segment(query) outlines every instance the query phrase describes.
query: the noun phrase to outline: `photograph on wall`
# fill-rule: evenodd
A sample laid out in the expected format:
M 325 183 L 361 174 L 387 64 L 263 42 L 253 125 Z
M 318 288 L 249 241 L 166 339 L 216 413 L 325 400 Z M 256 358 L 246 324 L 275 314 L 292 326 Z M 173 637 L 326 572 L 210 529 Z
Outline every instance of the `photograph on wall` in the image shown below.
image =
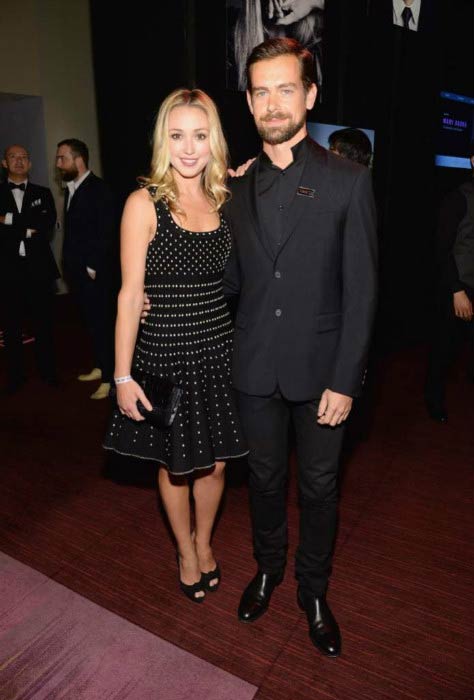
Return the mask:
M 416 32 L 419 31 L 421 4 L 423 0 L 392 0 L 393 16 L 393 24 L 407 30 Z
M 325 0 L 226 0 L 227 16 L 227 57 L 226 84 L 229 89 L 246 90 L 245 65 L 249 54 L 255 46 L 267 39 L 277 37 L 291 37 L 296 39 L 311 51 L 314 58 L 315 78 L 321 95 L 323 81 L 322 56 Z

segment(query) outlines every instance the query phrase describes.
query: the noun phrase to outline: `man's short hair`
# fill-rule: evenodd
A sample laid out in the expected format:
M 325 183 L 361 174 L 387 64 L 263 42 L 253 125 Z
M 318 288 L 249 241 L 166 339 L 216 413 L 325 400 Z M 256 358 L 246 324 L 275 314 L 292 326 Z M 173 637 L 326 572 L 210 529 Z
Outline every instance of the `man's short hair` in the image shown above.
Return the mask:
M 254 48 L 248 57 L 246 66 L 247 84 L 247 89 L 251 90 L 250 67 L 256 63 L 265 60 L 287 55 L 292 55 L 296 57 L 300 63 L 302 83 L 307 92 L 315 81 L 314 59 L 312 53 L 295 39 L 284 37 L 272 38 L 261 43 Z
M 82 141 L 78 139 L 72 138 L 70 139 L 65 139 L 58 143 L 57 146 L 58 148 L 62 146 L 68 146 L 71 150 L 74 157 L 82 157 L 85 166 L 88 167 L 89 163 L 89 151 L 87 145 Z
M 369 138 L 362 130 L 354 128 L 346 128 L 332 132 L 328 139 L 330 150 L 337 151 L 338 154 L 348 159 L 369 167 L 372 155 L 372 146 Z

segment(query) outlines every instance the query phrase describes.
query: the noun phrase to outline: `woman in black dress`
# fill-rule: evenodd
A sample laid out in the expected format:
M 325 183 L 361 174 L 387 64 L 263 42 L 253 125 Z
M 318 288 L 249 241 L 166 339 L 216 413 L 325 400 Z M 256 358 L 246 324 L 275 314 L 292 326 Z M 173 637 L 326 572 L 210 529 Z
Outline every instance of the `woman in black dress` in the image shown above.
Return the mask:
M 225 460 L 247 454 L 237 415 L 230 379 L 232 343 L 232 324 L 222 290 L 222 277 L 231 246 L 230 231 L 220 212 L 228 196 L 226 185 L 227 149 L 216 108 L 211 99 L 201 90 L 181 90 L 173 92 L 162 104 L 156 122 L 151 170 L 144 186 L 130 195 L 124 209 L 121 232 L 122 286 L 118 301 L 115 377 L 118 409 L 114 411 L 104 446 L 119 453 L 156 461 L 160 466 L 158 478 L 159 489 L 177 544 L 180 587 L 191 600 L 201 603 L 207 591 L 215 590 L 220 583 L 220 571 L 210 544 L 213 525 L 224 487 Z M 145 378 L 150 375 L 169 379 L 184 389 L 176 416 L 170 428 L 157 428 L 145 420 L 137 408 L 137 400 L 150 410 L 151 405 L 141 386 L 133 377 Z M 151 310 L 139 332 L 144 288 L 151 302 Z M 191 474 L 195 507 L 193 532 L 189 494 Z

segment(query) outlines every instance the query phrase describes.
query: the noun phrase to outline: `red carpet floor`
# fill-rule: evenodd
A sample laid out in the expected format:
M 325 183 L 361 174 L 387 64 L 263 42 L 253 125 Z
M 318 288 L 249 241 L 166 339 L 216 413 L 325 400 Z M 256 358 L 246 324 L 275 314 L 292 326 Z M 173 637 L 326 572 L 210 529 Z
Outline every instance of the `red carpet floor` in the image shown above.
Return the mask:
M 352 432 L 362 432 L 364 440 L 353 439 L 343 469 L 340 526 L 329 598 L 341 625 L 344 642 L 343 655 L 337 660 L 324 659 L 308 642 L 305 619 L 296 606 L 292 559 L 297 539 L 297 508 L 293 477 L 289 495 L 290 531 L 290 558 L 285 581 L 275 593 L 269 613 L 252 626 L 237 623 L 236 608 L 242 590 L 253 571 L 244 464 L 232 466 L 224 506 L 213 545 L 223 570 L 223 586 L 200 606 L 190 604 L 178 590 L 172 543 L 158 507 L 153 475 L 141 464 L 107 464 L 100 448 L 108 411 L 107 402 L 93 402 L 87 397 L 95 387 L 77 383 L 74 375 L 89 368 L 88 346 L 74 320 L 63 311 L 60 342 L 63 384 L 60 390 L 47 389 L 33 376 L 23 391 L 11 399 L 0 398 L 1 479 L 0 486 L 0 549 L 81 595 L 170 642 L 258 687 L 257 700 L 473 700 L 473 558 L 474 386 L 466 383 L 462 360 L 452 373 L 449 396 L 449 425 L 436 425 L 425 416 L 422 397 L 425 348 L 412 348 L 383 359 L 376 369 L 373 419 L 369 428 L 356 418 Z

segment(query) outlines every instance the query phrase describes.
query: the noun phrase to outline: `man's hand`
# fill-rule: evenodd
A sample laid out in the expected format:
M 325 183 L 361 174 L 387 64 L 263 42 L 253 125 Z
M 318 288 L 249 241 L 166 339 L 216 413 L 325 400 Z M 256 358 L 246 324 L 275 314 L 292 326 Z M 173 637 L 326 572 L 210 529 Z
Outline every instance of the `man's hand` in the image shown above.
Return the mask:
M 4 215 L 0 215 L 0 223 L 3 224 L 5 223 L 5 217 Z
M 144 296 L 142 309 L 140 317 L 140 321 L 142 324 L 145 323 L 147 317 L 149 312 L 151 309 L 151 303 L 147 294 L 144 291 Z
M 351 410 L 353 401 L 352 397 L 348 396 L 327 389 L 323 392 L 318 409 L 318 417 L 317 422 L 321 425 L 328 425 L 333 427 L 340 424 L 346 420 Z
M 467 321 L 471 321 L 473 317 L 473 307 L 472 303 L 467 295 L 465 291 L 461 290 L 453 294 L 454 312 L 457 317 Z
M 230 177 L 239 177 L 243 176 L 252 163 L 254 162 L 255 158 L 250 158 L 252 159 L 248 159 L 245 163 L 238 166 L 236 170 L 229 168 L 228 171 L 227 171 Z
M 307 16 L 314 9 L 324 10 L 325 0 L 270 0 L 269 4 L 268 15 L 269 19 L 274 19 L 276 25 L 283 26 L 293 24 Z

